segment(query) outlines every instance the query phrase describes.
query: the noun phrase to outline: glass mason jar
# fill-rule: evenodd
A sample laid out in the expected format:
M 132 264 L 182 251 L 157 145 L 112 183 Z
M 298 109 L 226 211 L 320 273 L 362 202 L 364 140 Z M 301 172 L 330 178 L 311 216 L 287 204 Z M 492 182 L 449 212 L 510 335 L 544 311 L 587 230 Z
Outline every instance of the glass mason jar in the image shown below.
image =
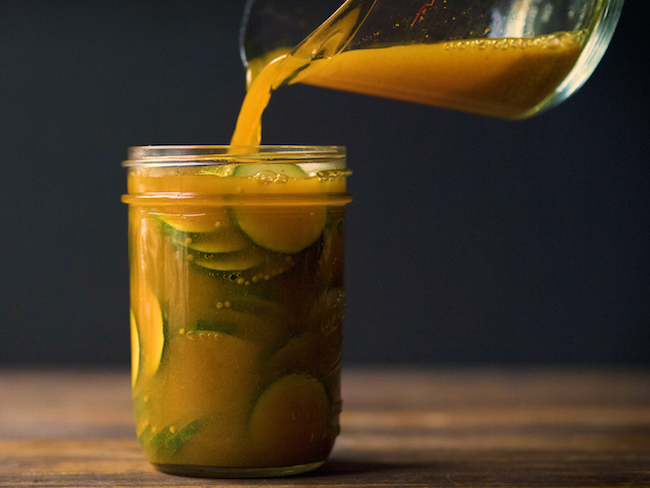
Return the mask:
M 129 248 L 131 300 L 132 380 L 137 435 L 149 461 L 161 471 L 180 475 L 222 477 L 263 477 L 295 474 L 315 469 L 327 459 L 339 431 L 341 343 L 341 327 L 345 302 L 343 282 L 344 236 L 344 207 L 351 199 L 345 190 L 348 171 L 343 147 L 256 146 L 150 146 L 131 148 L 124 164 L 128 172 L 128 192 L 122 200 L 129 205 Z

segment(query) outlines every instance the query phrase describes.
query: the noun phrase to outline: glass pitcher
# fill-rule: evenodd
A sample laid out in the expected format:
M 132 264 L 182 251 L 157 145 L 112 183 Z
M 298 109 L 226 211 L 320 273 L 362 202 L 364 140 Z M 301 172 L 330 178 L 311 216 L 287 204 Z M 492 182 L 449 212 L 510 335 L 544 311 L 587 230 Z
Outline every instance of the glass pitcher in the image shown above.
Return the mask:
M 340 5 L 340 0 L 309 2 L 302 0 L 249 0 L 246 6 L 240 39 L 242 58 L 248 70 L 249 82 L 271 61 L 283 55 L 291 60 L 292 69 L 283 71 L 287 75 L 274 85 L 301 83 L 512 119 L 525 118 L 557 105 L 579 89 L 594 71 L 610 42 L 621 12 L 623 0 L 349 0 Z

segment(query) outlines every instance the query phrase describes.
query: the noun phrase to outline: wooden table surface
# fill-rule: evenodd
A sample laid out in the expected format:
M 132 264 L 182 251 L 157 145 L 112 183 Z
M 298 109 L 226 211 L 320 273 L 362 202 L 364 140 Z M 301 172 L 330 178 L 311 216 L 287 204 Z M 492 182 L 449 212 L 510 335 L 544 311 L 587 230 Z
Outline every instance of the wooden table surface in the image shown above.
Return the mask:
M 345 369 L 343 384 L 344 410 L 341 419 L 342 431 L 330 461 L 314 473 L 297 477 L 257 480 L 216 480 L 178 477 L 159 473 L 147 464 L 134 436 L 130 399 L 130 379 L 128 371 L 86 371 L 77 372 L 42 370 L 0 370 L 0 487 L 70 487 L 263 486 L 346 486 L 365 487 L 388 486 L 474 486 L 563 487 L 650 486 L 650 370 L 627 369 L 564 369 L 526 370 L 489 368 L 459 369 Z

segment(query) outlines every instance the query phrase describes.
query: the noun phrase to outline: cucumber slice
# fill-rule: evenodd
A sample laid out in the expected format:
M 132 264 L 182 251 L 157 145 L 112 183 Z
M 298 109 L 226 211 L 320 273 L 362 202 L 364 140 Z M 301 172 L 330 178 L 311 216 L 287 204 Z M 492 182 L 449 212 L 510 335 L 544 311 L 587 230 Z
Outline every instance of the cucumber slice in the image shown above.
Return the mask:
M 300 371 L 307 372 L 319 378 L 326 378 L 340 368 L 342 358 L 341 337 L 340 333 L 325 335 L 311 330 L 291 337 L 278 350 L 274 351 L 267 363 L 269 371 Z
M 265 256 L 263 252 L 253 249 L 230 253 L 201 253 L 197 252 L 193 254 L 188 254 L 188 259 L 197 266 L 213 271 L 224 272 L 243 271 L 262 264 L 265 260 Z
M 133 311 L 134 310 L 130 310 L 130 328 L 131 350 L 131 370 L 132 388 L 135 388 L 135 383 L 138 376 L 139 371 L 140 353 L 140 342 L 135 315 Z
M 243 339 L 253 342 L 257 342 L 260 338 L 256 332 L 268 332 L 269 321 L 249 313 L 235 311 L 229 309 L 225 309 L 217 312 L 213 321 L 202 321 L 196 324 L 197 328 L 186 333 L 188 338 L 199 337 L 210 337 L 210 334 L 226 334 L 231 335 L 239 339 Z
M 176 233 L 173 240 L 178 244 L 192 250 L 204 253 L 228 253 L 242 250 L 250 243 L 246 237 L 240 232 L 233 229 L 207 233 Z
M 282 206 L 270 207 L 236 207 L 231 210 L 237 224 L 254 243 L 269 250 L 289 254 L 294 254 L 314 244 L 321 235 L 325 226 L 327 215 L 327 210 L 325 206 L 306 206 L 286 207 Z
M 178 429 L 171 425 L 164 428 L 159 432 L 153 433 L 150 425 L 140 434 L 139 439 L 145 450 L 157 452 L 157 456 L 169 456 L 176 452 L 179 448 L 201 429 L 204 422 L 199 418 L 185 425 L 182 429 Z
M 330 412 L 329 399 L 324 385 L 313 376 L 302 373 L 285 375 L 272 383 L 262 392 L 253 409 L 250 421 L 250 433 L 252 444 L 262 458 L 261 463 L 272 465 L 294 465 L 312 462 L 316 459 L 324 459 L 331 448 L 333 440 L 328 428 Z
M 211 232 L 215 230 L 230 225 L 230 220 L 228 214 L 225 208 L 221 207 L 197 207 L 189 213 L 165 214 L 158 215 L 158 219 L 164 224 L 174 230 L 185 233 L 196 233 Z
M 164 343 L 163 318 L 161 307 L 154 292 L 147 284 L 140 282 L 137 286 L 133 298 L 132 309 L 138 340 L 138 373 L 141 380 L 149 378 L 157 371 L 162 358 Z
M 220 276 L 241 285 L 250 285 L 267 281 L 290 270 L 295 266 L 296 262 L 292 256 L 266 252 L 257 248 L 253 248 L 231 253 L 202 253 L 194 252 L 189 260 L 196 269 L 200 269 L 214 276 Z
M 272 346 L 282 339 L 287 333 L 292 323 L 288 319 L 279 305 L 259 299 L 245 300 L 238 298 L 230 302 L 220 302 L 208 319 L 197 322 L 194 329 L 185 333 L 189 337 L 216 334 L 228 334 L 241 339 L 264 346 Z
M 176 244 L 196 251 L 208 253 L 220 253 L 240 251 L 250 244 L 249 240 L 238 228 L 233 226 L 229 215 L 223 207 L 215 207 L 207 211 L 196 210 L 191 214 L 174 214 L 158 216 L 164 232 L 171 237 L 171 241 Z
M 273 207 L 265 206 L 263 207 L 233 207 L 232 212 L 234 220 L 237 224 L 251 240 L 260 246 L 273 251 L 291 254 L 296 253 L 308 247 L 318 239 L 325 226 L 327 211 L 324 206 Z M 290 179 L 303 179 L 309 176 L 298 166 L 293 164 L 249 164 L 237 166 L 233 175 L 253 178 L 267 184 L 282 183 Z

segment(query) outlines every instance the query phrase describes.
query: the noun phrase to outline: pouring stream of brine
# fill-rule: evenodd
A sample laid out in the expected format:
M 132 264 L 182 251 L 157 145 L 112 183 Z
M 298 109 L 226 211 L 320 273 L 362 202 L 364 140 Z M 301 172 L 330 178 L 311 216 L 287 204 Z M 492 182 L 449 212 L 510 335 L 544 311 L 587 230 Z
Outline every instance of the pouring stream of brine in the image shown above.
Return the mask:
M 261 142 L 261 117 L 273 91 L 282 85 L 300 83 L 441 107 L 510 119 L 529 117 L 546 107 L 575 68 L 588 72 L 566 92 L 570 94 L 582 84 L 605 50 L 601 44 L 581 69 L 578 61 L 594 29 L 594 25 L 572 31 L 562 31 L 531 37 L 482 37 L 426 43 L 378 43 L 368 48 L 345 49 L 364 22 L 377 2 L 357 0 L 348 0 L 328 20 L 296 47 L 279 48 L 248 61 L 248 92 L 241 109 L 236 128 L 231 141 L 231 145 L 255 145 Z M 409 29 L 418 23 L 435 1 L 423 4 L 408 21 Z M 608 43 L 619 15 L 615 12 L 603 36 Z M 602 11 L 604 2 L 596 2 Z M 554 103 L 566 98 L 566 94 Z
M 296 47 L 289 46 L 275 50 L 249 63 L 247 69 L 248 91 L 240 111 L 235 131 L 231 140 L 231 145 L 258 145 L 261 141 L 261 115 L 269 102 L 272 91 L 284 84 L 300 82 L 317 71 L 322 64 L 317 61 L 335 59 L 354 36 L 376 2 L 365 2 L 354 0 L 348 0 L 321 26 Z

